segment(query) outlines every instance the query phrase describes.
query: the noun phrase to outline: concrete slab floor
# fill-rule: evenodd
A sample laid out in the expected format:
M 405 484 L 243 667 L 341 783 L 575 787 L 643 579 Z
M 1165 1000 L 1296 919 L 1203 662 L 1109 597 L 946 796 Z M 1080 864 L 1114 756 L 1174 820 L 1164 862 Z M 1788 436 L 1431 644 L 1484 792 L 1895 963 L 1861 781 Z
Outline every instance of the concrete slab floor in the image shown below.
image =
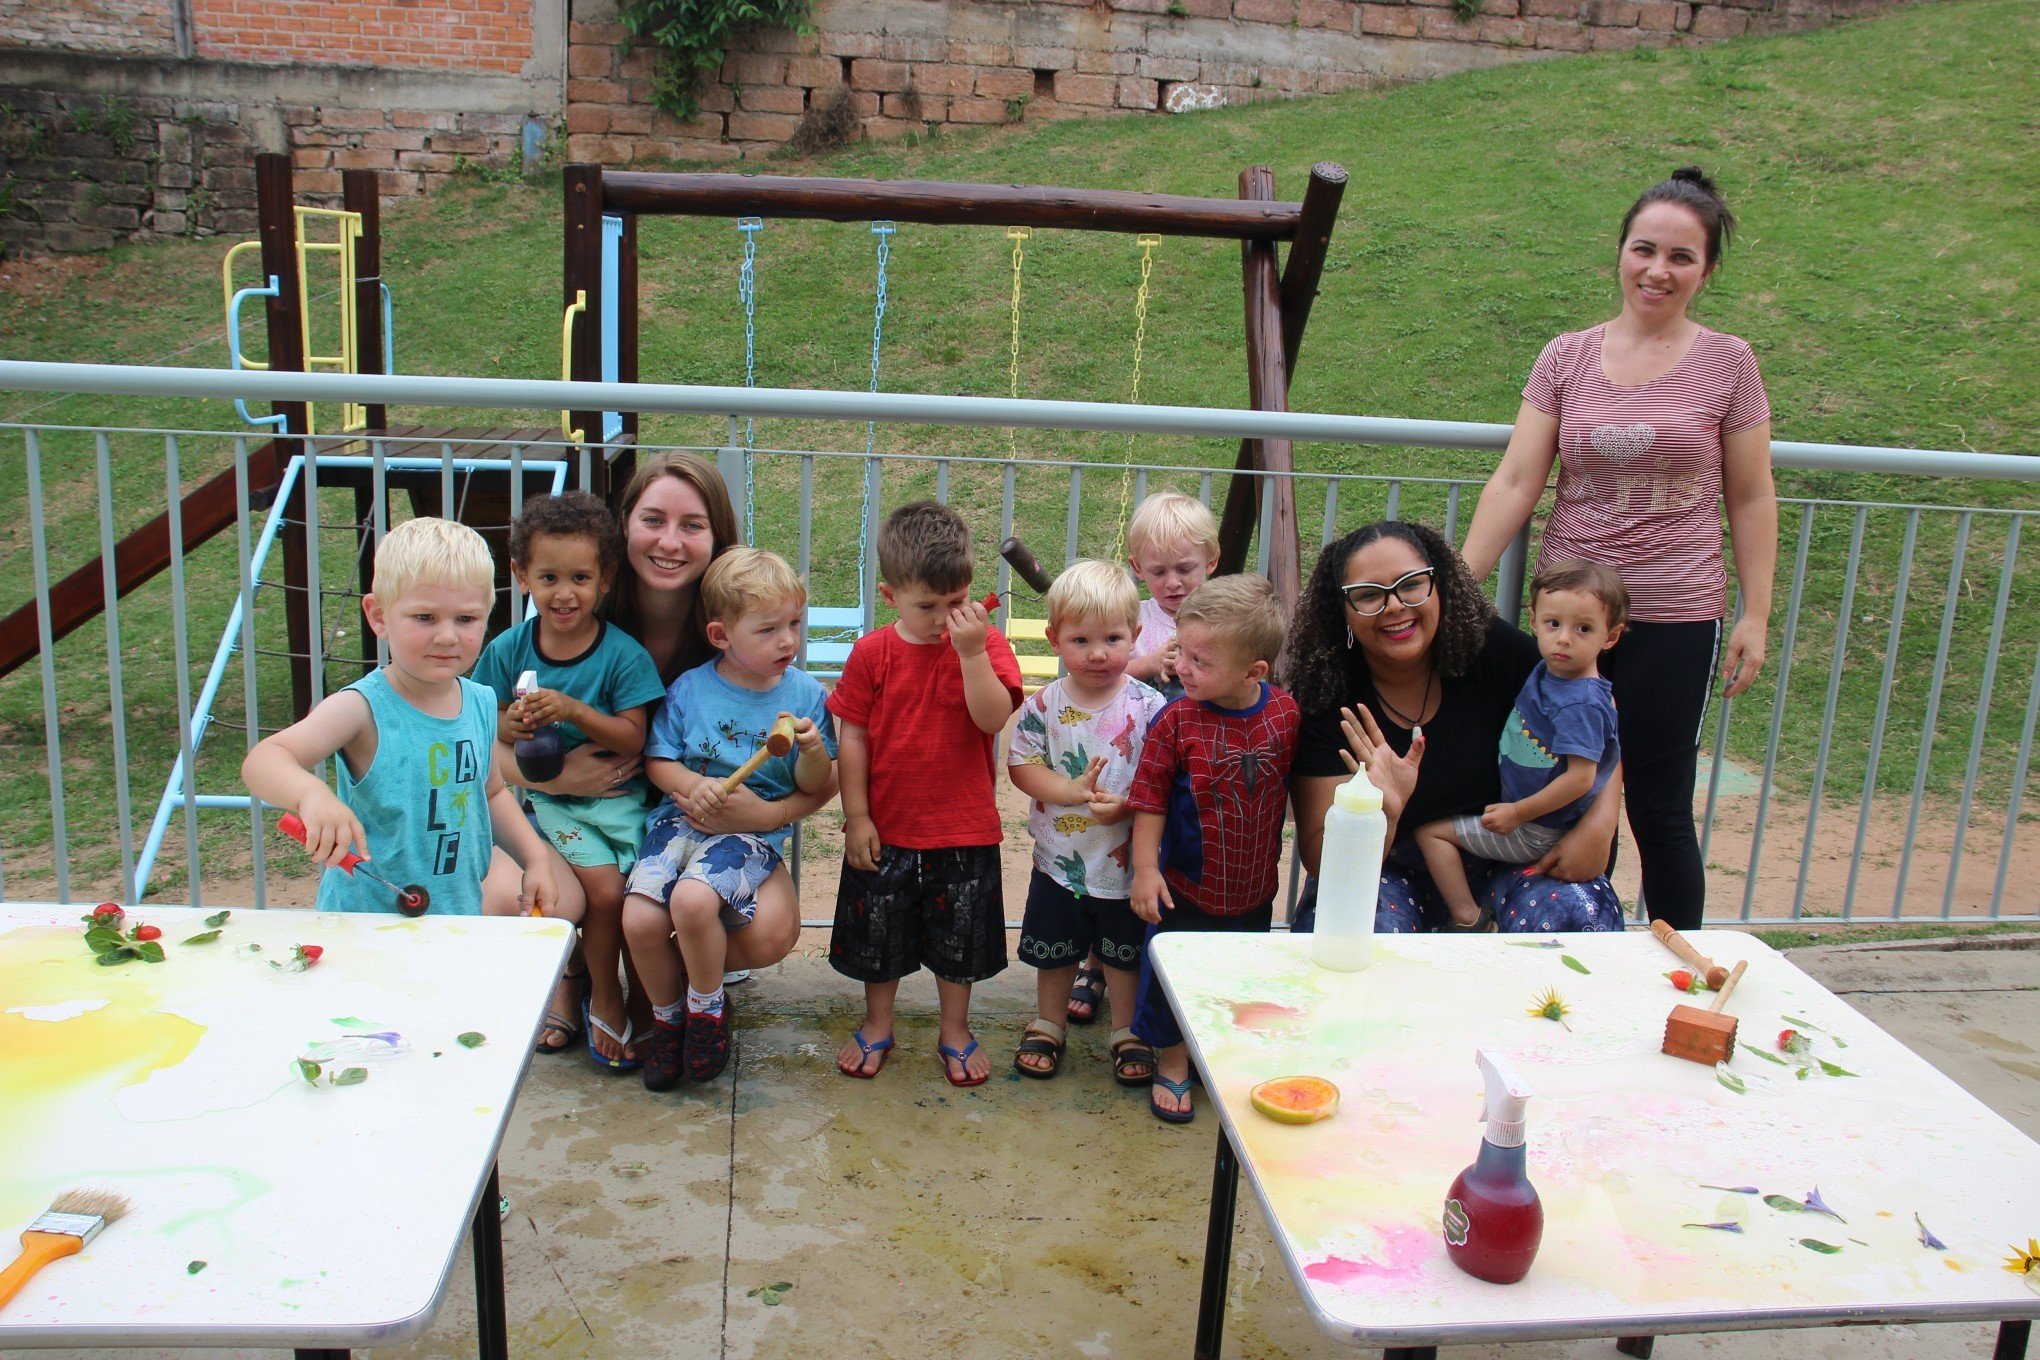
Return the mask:
M 995 1064 L 992 1082 L 971 1092 L 947 1087 L 934 1056 L 934 988 L 925 975 L 903 986 L 899 1046 L 877 1081 L 850 1081 L 835 1073 L 833 1054 L 862 1014 L 857 993 L 826 966 L 813 935 L 792 959 L 736 990 L 740 1029 L 732 1079 L 657 1097 L 632 1077 L 606 1077 L 580 1057 L 538 1058 L 519 1102 L 501 1158 L 511 1355 L 603 1360 L 921 1356 L 1184 1357 L 1193 1339 L 1215 1122 L 1169 1129 L 1144 1112 L 1144 1094 L 1111 1083 L 1102 1024 L 1075 1029 L 1062 1077 L 1025 1081 L 1010 1068 L 1011 1048 L 1032 1008 L 1032 971 L 1019 965 L 980 989 L 973 1016 Z M 2040 1137 L 2040 950 L 1934 952 L 1919 950 L 1800 950 L 1794 960 L 2029 1134 Z M 1224 1354 L 1254 1360 L 1351 1355 L 1307 1323 L 1250 1196 L 1242 1195 Z M 1660 1339 L 1658 1357 L 1865 1357 L 1912 1360 L 1990 1355 L 1994 1326 L 1951 1325 L 1785 1331 Z M 463 1251 L 446 1304 L 425 1338 L 376 1355 L 421 1360 L 474 1355 L 472 1273 Z M 1615 1356 L 1612 1341 L 1449 1348 L 1448 1360 L 1533 1360 Z M 163 1357 L 274 1356 L 281 1352 L 122 1351 Z M 757 1290 L 785 1282 L 774 1306 Z

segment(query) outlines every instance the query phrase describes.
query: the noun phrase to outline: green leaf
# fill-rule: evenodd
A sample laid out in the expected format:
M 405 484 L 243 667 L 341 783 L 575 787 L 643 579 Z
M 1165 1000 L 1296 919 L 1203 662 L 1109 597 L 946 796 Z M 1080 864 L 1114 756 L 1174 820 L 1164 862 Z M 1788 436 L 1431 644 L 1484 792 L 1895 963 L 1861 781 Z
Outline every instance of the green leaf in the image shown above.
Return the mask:
M 303 1079 L 308 1083 L 315 1084 L 323 1070 L 321 1064 L 308 1058 L 300 1057 L 295 1060 L 296 1068 Z
M 474 1031 L 468 1031 L 457 1036 L 457 1042 L 462 1046 L 469 1049 L 477 1048 L 486 1043 L 486 1036 L 480 1032 Z
M 1840 1076 L 1853 1077 L 1858 1075 L 1838 1065 L 1823 1059 L 1817 1059 L 1821 1070 L 1829 1076 Z
M 1574 971 L 1583 975 L 1590 975 L 1590 969 L 1575 957 L 1566 954 L 1561 956 L 1561 962 Z
M 1797 1239 L 1800 1245 L 1818 1253 L 1829 1255 L 1837 1254 L 1843 1250 L 1841 1246 L 1810 1238 Z
M 342 1087 L 360 1084 L 368 1078 L 368 1070 L 364 1067 L 357 1066 L 344 1069 L 333 1078 L 333 1085 Z
M 1785 1023 L 1797 1028 L 1821 1031 L 1822 1027 L 1802 1018 L 1787 1014 L 1780 1016 Z
M 1739 1095 L 1746 1093 L 1746 1083 L 1736 1074 L 1723 1070 L 1717 1070 L 1717 1080 L 1724 1087 Z
M 182 943 L 187 946 L 205 944 L 216 941 L 222 932 L 218 929 L 212 929 L 185 939 Z
M 1812 1069 L 1806 1066 L 1802 1066 L 1797 1069 L 1795 1074 L 1798 1080 L 1804 1081 L 1808 1079 Z
M 208 1262 L 203 1260 L 194 1260 L 187 1263 L 186 1270 L 188 1275 L 195 1275 L 207 1268 Z
M 136 951 L 144 961 L 152 963 L 160 963 L 165 961 L 165 952 L 160 942 L 156 941 L 145 941 L 136 946 Z
M 231 910 L 222 910 L 207 917 L 204 921 L 205 925 L 216 930 L 227 922 L 231 915 Z
M 87 944 L 95 953 L 104 953 L 114 949 L 126 948 L 128 943 L 121 933 L 108 927 L 98 926 L 88 929 L 84 937 Z
M 132 949 L 125 946 L 99 953 L 96 960 L 101 966 L 117 966 L 131 962 L 140 956 Z
M 1791 1065 L 1786 1059 L 1766 1050 L 1760 1046 L 1744 1044 L 1738 1047 L 1738 1053 L 1751 1054 L 1771 1063 L 1787 1066 Z
M 1802 1202 L 1780 1194 L 1771 1194 L 1763 1196 L 1763 1202 L 1774 1209 L 1782 1212 L 1803 1213 L 1806 1207 Z

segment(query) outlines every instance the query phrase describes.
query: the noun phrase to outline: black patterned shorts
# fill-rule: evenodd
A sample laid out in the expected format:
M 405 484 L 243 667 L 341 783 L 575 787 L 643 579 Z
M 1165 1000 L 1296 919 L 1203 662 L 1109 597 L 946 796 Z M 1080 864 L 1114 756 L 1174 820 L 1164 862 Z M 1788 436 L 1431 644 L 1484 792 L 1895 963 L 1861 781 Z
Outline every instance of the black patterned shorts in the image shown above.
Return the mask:
M 1106 966 L 1137 972 L 1143 956 L 1147 927 L 1132 911 L 1129 900 L 1079 896 L 1038 868 L 1032 872 L 1017 953 L 1022 962 L 1041 969 L 1076 967 L 1093 949 Z
M 996 976 L 1007 964 L 1001 865 L 998 845 L 918 851 L 881 846 L 876 872 L 865 872 L 843 862 L 829 960 L 839 973 L 865 983 L 893 982 L 927 966 L 939 980 L 966 985 Z

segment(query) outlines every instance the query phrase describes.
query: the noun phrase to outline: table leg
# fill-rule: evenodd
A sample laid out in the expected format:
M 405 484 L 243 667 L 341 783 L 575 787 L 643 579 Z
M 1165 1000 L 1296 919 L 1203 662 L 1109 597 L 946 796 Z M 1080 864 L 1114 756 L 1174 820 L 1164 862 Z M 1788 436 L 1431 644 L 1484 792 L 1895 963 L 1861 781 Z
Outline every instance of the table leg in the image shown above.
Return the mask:
M 1213 1174 L 1206 1251 L 1194 1353 L 1196 1360 L 1218 1360 L 1222 1339 L 1238 1181 L 1238 1157 L 1223 1126 L 1219 1131 Z
M 1648 1336 L 1629 1336 L 1618 1338 L 1616 1344 L 1617 1352 L 1625 1356 L 1635 1357 L 1639 1360 L 1649 1360 L 1653 1353 L 1654 1337 Z
M 1422 1346 L 1424 1347 L 1390 1347 L 1383 1352 L 1384 1360 L 1436 1360 L 1437 1354 L 1436 1347 Z
M 476 1280 L 478 1341 L 481 1360 L 508 1360 L 506 1307 L 503 1271 L 499 1170 L 493 1165 L 476 1211 L 472 1229 L 474 1265 Z
M 2001 1322 L 1997 1341 L 1992 1360 L 2025 1360 L 2031 1329 L 2031 1322 L 2022 1320 Z
M 295 1360 L 350 1360 L 351 1351 L 344 1349 L 310 1348 L 299 1348 L 294 1351 Z

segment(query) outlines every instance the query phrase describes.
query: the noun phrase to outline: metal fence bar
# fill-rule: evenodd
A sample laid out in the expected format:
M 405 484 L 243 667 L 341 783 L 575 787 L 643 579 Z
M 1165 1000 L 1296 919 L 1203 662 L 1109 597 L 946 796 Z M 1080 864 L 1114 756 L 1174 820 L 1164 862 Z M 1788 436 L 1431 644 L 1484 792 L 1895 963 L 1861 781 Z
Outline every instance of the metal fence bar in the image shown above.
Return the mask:
M 1747 922 L 1751 917 L 1785 711 L 1813 524 L 1813 507 L 1801 507 L 1798 541 L 1783 638 L 1780 649 L 1769 736 L 1749 854 L 1740 916 Z
M 306 592 L 304 603 L 308 621 L 310 688 L 309 703 L 314 707 L 324 699 L 325 673 L 324 646 L 325 640 L 324 587 L 320 550 L 320 521 L 318 459 L 307 451 L 294 459 L 302 468 L 301 478 L 305 496 Z M 321 761 L 315 772 L 325 778 L 325 763 Z
M 2040 719 L 2040 647 L 2036 647 L 2034 667 L 2029 684 L 2029 696 L 2023 722 L 2002 840 L 1990 911 L 1992 918 L 1999 916 L 2010 867 L 2013 845 L 2018 826 L 2029 769 L 2036 724 Z
M 248 441 L 242 436 L 234 440 L 234 463 L 236 494 L 236 543 L 239 589 L 239 649 L 241 653 L 244 714 L 244 749 L 251 749 L 261 739 L 255 625 L 255 585 L 249 532 L 251 515 Z M 248 810 L 254 905 L 258 910 L 266 907 L 266 847 L 265 824 L 261 805 L 251 798 Z
M 937 502 L 945 505 L 949 503 L 950 460 L 946 458 L 937 460 L 935 498 Z
M 1824 788 L 1827 765 L 1831 751 L 1834 720 L 1845 662 L 1868 509 L 1858 507 L 1853 519 L 1848 560 L 1840 604 L 1821 729 L 1808 803 L 1806 826 L 1802 842 L 1801 859 L 1791 911 L 1793 920 L 1801 917 Z
M 1013 464 L 1009 463 L 1002 468 L 1001 489 L 1000 541 L 1013 536 L 1014 530 L 1016 471 Z M 1007 598 L 1007 593 L 1011 587 L 1011 568 L 1002 555 L 997 570 L 997 589 L 1003 599 Z
M 2022 517 L 2012 519 L 2008 527 L 2000 584 L 1989 632 L 1975 718 L 1945 884 L 1941 914 L 1944 920 L 1950 918 L 1987 728 L 2004 628 L 2010 604 Z
M 1908 882 L 1914 846 L 1928 775 L 1954 623 L 1961 597 L 1962 578 L 1972 518 L 1966 511 L 1959 520 L 1927 704 L 1922 724 L 1922 734 L 1892 910 L 1893 918 L 1902 917 L 1905 888 Z
M 183 823 L 186 842 L 186 902 L 195 908 L 202 905 L 202 871 L 196 806 L 196 742 L 190 687 L 188 622 L 187 618 L 182 519 L 182 498 L 179 450 L 176 435 L 165 437 L 165 473 L 170 556 L 169 563 L 178 742 L 178 771 L 183 801 Z
M 1699 848 L 1703 869 L 1708 861 L 1723 770 L 1726 764 L 1727 733 L 1735 699 L 1724 695 L 1716 708 L 1716 731 L 1711 756 L 1706 798 L 1699 839 Z M 1732 615 L 1739 618 L 1743 608 L 1739 589 Z M 1716 680 L 1710 674 L 1708 681 L 1710 690 Z
M 1391 479 L 1388 484 L 1387 493 L 1382 518 L 1386 520 L 1397 520 L 1399 516 L 1402 484 L 1401 479 Z
M 1917 539 L 1920 512 L 1914 509 L 1908 515 L 1894 588 L 1891 623 L 1888 630 L 1884 663 L 1868 752 L 1867 765 L 1851 864 L 1842 907 L 1842 919 L 1853 919 L 1853 903 L 1873 808 L 1882 738 L 1888 717 L 1892 683 L 1898 659 L 1912 561 Z
M 26 431 L 25 463 L 33 565 L 34 596 L 36 601 L 45 747 L 51 802 L 52 844 L 56 897 L 60 901 L 69 902 L 69 853 L 65 808 L 63 760 L 53 636 L 39 433 L 33 429 Z
M 122 648 L 114 534 L 110 439 L 103 431 L 95 437 L 95 473 L 99 499 L 99 521 L 110 724 L 117 808 L 117 827 L 121 872 L 121 901 L 136 902 L 140 897 L 135 878 L 135 859 Z
M 371 441 L 371 463 L 372 501 L 370 521 L 369 562 L 372 573 L 373 559 L 389 529 L 388 518 L 387 454 L 385 439 L 377 438 Z M 387 665 L 389 660 L 387 638 L 379 634 L 374 637 L 377 666 Z M 359 626 L 366 626 L 365 618 Z M 513 610 L 512 619 L 517 618 Z
M 1078 465 L 1071 467 L 1068 476 L 1068 497 L 1065 520 L 1064 563 L 1065 569 L 1078 559 L 1081 522 L 1081 493 L 1084 468 Z
M 1327 479 L 1320 542 L 1320 549 L 1330 544 L 1337 535 L 1337 506 L 1341 479 L 1331 478 Z
M 1271 550 L 1269 527 L 1273 521 L 1275 483 L 1273 479 L 1261 479 L 1258 514 L 1255 537 L 1257 542 L 1256 559 L 1256 571 L 1264 577 L 1267 573 Z
M 864 481 L 862 506 L 868 507 L 869 514 L 860 514 L 860 570 L 859 593 L 864 616 L 864 628 L 867 632 L 875 625 L 878 581 L 877 542 L 878 530 L 883 517 L 882 484 L 882 458 L 868 455 L 864 461 Z
M 1455 482 L 1448 484 L 1444 527 L 1443 532 L 1447 540 L 1456 543 L 1458 539 L 1457 525 L 1458 526 L 1461 483 Z

